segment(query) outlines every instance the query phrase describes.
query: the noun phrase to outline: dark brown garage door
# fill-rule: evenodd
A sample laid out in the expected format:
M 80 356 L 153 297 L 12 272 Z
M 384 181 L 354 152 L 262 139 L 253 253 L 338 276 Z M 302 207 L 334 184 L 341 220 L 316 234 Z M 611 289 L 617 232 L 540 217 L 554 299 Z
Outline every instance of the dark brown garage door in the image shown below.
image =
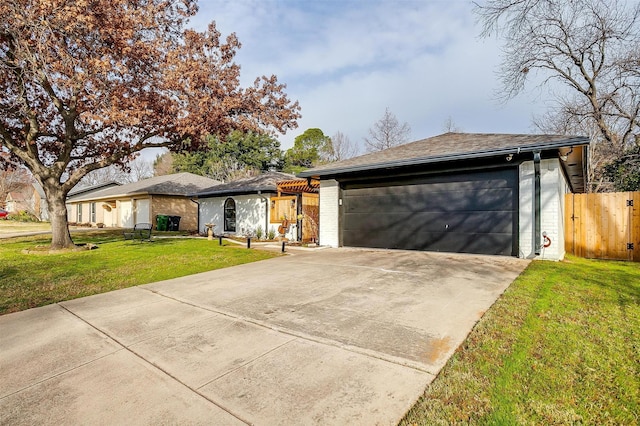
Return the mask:
M 385 248 L 487 254 L 517 255 L 518 201 L 516 168 L 462 173 L 371 182 L 355 182 L 343 184 L 343 199 L 342 242 L 344 246 Z

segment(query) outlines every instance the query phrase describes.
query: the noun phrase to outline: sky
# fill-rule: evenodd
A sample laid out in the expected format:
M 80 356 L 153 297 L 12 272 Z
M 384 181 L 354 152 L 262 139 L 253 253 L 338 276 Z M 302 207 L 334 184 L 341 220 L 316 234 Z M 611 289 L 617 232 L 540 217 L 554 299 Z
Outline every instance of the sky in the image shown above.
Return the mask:
M 527 91 L 505 104 L 496 99 L 501 86 L 497 73 L 501 60 L 500 42 L 494 38 L 479 38 L 481 29 L 473 12 L 473 2 L 464 0 L 200 0 L 198 13 L 189 25 L 202 32 L 213 19 L 223 37 L 234 31 L 242 44 L 235 61 L 241 66 L 241 83 L 249 86 L 257 76 L 276 74 L 279 82 L 287 84 L 286 92 L 290 99 L 299 101 L 302 115 L 297 128 L 278 136 L 283 149 L 291 148 L 294 138 L 309 128 L 319 127 L 329 137 L 340 131 L 363 149 L 368 130 L 389 109 L 401 122 L 407 122 L 411 128 L 411 140 L 417 140 L 444 133 L 449 118 L 460 131 L 487 133 L 533 133 L 532 118 L 545 110 L 544 92 L 537 90 Z

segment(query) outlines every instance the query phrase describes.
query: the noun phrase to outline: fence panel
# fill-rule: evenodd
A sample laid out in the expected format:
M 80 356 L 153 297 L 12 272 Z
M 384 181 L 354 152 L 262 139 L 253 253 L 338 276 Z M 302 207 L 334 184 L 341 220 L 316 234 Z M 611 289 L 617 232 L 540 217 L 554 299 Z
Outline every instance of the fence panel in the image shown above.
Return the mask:
M 640 261 L 640 192 L 625 192 L 620 193 L 567 194 L 565 200 L 565 248 L 568 253 L 587 258 L 629 260 Z

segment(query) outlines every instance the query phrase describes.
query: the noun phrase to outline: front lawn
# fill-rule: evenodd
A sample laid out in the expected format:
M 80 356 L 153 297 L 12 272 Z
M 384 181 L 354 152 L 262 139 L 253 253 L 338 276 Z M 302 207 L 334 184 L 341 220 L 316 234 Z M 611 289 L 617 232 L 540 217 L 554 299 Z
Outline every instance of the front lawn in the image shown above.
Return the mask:
M 636 425 L 640 423 L 640 263 L 589 260 L 570 257 L 567 261 L 558 263 L 541 261 L 533 262 L 486 314 L 463 344 L 401 423 L 405 425 L 464 424 L 499 425 L 526 424 L 613 424 Z
M 179 238 L 155 239 L 151 242 L 123 241 L 122 231 L 91 231 L 74 234 L 75 244 L 95 244 L 99 248 L 94 250 L 69 252 L 58 254 L 37 253 L 36 246 L 50 244 L 50 236 L 18 238 L 0 240 L 0 315 L 57 302 L 128 287 L 270 258 L 275 255 L 264 251 L 250 250 L 237 245 L 219 246 L 218 240 L 210 241 L 205 239 Z M 37 254 L 23 254 L 23 250 L 29 250 Z
M 24 222 L 9 220 L 0 219 L 0 236 L 6 235 L 10 235 L 14 233 L 31 232 L 50 231 L 51 227 L 49 222 Z

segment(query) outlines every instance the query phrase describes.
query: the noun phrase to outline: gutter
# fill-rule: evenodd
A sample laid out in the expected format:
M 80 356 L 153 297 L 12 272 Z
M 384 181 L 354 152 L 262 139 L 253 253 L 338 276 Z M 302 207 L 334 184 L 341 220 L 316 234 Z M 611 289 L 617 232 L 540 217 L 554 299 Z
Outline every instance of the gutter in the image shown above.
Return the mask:
M 541 151 L 538 150 L 533 152 L 534 168 L 534 241 L 534 252 L 536 256 L 539 256 L 541 251 L 541 175 L 540 171 Z

